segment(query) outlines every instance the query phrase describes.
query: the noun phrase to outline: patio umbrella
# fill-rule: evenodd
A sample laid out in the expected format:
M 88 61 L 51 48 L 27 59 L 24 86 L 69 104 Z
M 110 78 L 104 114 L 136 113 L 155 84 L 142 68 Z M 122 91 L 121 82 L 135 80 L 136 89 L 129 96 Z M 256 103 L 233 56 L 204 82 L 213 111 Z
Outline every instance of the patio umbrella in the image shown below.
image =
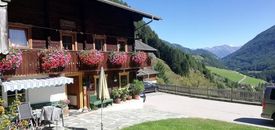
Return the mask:
M 1 17 L 0 22 L 0 53 L 7 54 L 8 52 L 8 41 L 7 36 L 8 38 L 7 31 L 7 3 L 3 2 L 0 0 L 0 6 L 1 4 L 0 11 L 0 19 Z
M 103 67 L 101 67 L 100 75 L 99 80 L 99 89 L 98 93 L 99 91 L 98 95 L 99 99 L 103 100 L 106 99 L 110 99 L 110 95 L 109 94 L 107 82 Z
M 103 67 L 101 67 L 100 75 L 99 80 L 99 92 L 98 90 L 99 94 L 98 92 L 99 99 L 101 99 L 101 130 L 103 130 L 102 116 L 103 112 L 102 113 L 103 105 L 103 100 L 108 99 L 110 98 L 109 91 L 108 92 L 108 87 L 104 71 Z

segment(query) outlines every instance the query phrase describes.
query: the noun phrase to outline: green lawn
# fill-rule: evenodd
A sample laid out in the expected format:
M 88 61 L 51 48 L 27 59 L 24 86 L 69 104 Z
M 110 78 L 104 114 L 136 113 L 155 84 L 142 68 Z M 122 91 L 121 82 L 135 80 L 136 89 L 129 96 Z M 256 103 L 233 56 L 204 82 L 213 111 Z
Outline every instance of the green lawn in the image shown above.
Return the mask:
M 187 118 L 184 118 L 180 119 L 172 119 L 156 121 L 151 122 L 147 122 L 133 126 L 127 127 L 129 128 L 125 128 L 122 130 L 267 130 L 267 129 L 256 127 L 249 126 L 236 124 L 213 120 L 205 119 Z
M 244 75 L 238 72 L 230 70 L 223 69 L 207 66 L 207 70 L 208 68 L 211 72 L 216 74 L 233 81 L 238 82 L 242 79 L 243 79 Z M 260 79 L 257 79 L 252 77 L 246 76 L 246 79 L 239 83 L 244 84 L 249 84 L 255 86 L 256 86 L 260 83 L 265 83 L 265 81 Z

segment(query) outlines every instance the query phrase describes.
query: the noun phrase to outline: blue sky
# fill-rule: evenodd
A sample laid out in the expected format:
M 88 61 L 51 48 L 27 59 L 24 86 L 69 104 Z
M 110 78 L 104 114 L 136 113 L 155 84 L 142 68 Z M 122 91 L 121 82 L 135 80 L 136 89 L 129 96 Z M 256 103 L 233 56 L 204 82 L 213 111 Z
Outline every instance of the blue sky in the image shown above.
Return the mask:
M 198 48 L 210 47 L 225 44 L 236 46 L 241 46 L 253 38 L 258 34 L 274 25 L 275 25 L 275 0 L 123 0 L 126 2 L 133 8 L 147 12 L 162 17 L 164 20 L 154 22 L 150 24 L 153 30 L 157 32 L 160 38 L 173 43 L 178 43 L 186 47 L 193 48 L 193 49 Z

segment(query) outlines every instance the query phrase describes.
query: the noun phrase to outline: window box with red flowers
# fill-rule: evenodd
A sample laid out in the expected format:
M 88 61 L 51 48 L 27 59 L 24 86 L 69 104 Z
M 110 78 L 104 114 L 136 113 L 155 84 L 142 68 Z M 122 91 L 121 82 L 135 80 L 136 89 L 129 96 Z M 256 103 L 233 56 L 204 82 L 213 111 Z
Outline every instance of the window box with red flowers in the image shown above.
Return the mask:
M 95 66 L 103 62 L 104 58 L 104 54 L 102 52 L 95 50 L 84 50 L 79 53 L 79 58 L 81 62 L 87 65 L 91 66 Z
M 47 72 L 51 72 L 62 71 L 65 67 L 70 62 L 71 58 L 71 54 L 63 50 L 56 49 L 50 48 L 52 49 L 47 49 L 39 52 L 39 56 L 41 65 L 43 71 Z
M 4 55 L 5 54 L 0 54 L 0 73 L 7 71 L 14 70 L 17 68 L 19 68 L 19 67 L 22 63 L 22 52 L 20 50 L 16 49 L 11 49 L 8 54 Z
M 135 52 L 132 56 L 131 60 L 135 63 L 139 65 L 143 64 L 147 59 L 147 54 L 144 52 L 138 51 L 140 52 Z
M 127 61 L 128 56 L 126 52 L 111 52 L 111 54 L 109 56 L 109 60 L 111 64 L 116 65 L 122 65 L 126 63 Z

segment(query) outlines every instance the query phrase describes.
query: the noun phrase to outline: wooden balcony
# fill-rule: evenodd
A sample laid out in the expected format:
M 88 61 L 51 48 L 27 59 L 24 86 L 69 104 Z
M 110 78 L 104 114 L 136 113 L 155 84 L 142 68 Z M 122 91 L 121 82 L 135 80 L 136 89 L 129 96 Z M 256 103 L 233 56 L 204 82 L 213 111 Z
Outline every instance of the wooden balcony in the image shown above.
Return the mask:
M 134 69 L 138 69 L 141 67 L 146 67 L 151 65 L 149 58 L 148 58 L 147 62 L 143 64 L 140 66 L 135 65 L 131 60 L 131 53 L 128 53 L 128 57 L 127 61 L 124 65 L 120 66 L 115 66 L 110 63 L 109 63 L 108 59 L 110 52 L 103 52 L 104 54 L 104 61 L 98 65 L 96 66 L 88 66 L 80 63 L 78 56 L 78 51 L 69 51 L 72 57 L 70 62 L 69 64 L 65 66 L 64 70 L 62 70 L 58 72 L 49 72 L 52 73 L 61 73 L 80 72 L 88 72 L 99 71 L 101 66 L 103 66 L 107 71 L 116 70 Z M 39 58 L 38 54 L 40 50 L 36 49 L 28 49 L 26 50 L 22 50 L 22 53 L 23 61 L 20 67 L 15 70 L 8 71 L 3 73 L 4 76 L 22 76 L 29 75 L 44 74 L 48 74 L 50 73 L 43 72 L 40 67 Z

